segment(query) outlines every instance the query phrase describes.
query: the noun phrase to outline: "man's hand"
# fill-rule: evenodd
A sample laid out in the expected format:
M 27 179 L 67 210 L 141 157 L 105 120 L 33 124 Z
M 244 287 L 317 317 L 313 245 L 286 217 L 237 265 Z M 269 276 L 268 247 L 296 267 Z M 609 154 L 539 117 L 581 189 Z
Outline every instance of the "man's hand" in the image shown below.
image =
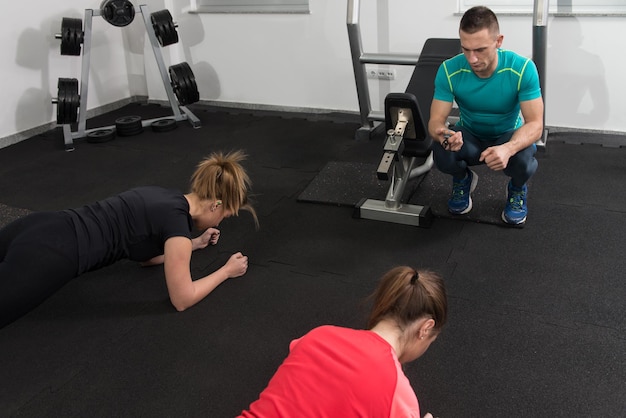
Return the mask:
M 446 128 L 437 129 L 437 139 L 440 143 L 443 148 L 448 151 L 455 152 L 459 151 L 463 145 L 463 141 L 462 132 L 460 131 L 455 132 Z
M 485 163 L 489 168 L 495 171 L 503 170 L 507 167 L 509 159 L 512 155 L 507 144 L 501 144 L 503 145 L 493 146 L 488 148 L 483 151 L 480 156 L 480 161 Z

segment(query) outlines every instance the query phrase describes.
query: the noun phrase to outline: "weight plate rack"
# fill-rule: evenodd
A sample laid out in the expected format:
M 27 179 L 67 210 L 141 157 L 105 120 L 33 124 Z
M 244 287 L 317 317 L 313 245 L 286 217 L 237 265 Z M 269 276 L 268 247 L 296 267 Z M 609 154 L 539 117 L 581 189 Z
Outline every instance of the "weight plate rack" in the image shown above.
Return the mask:
M 171 13 L 166 9 L 151 14 L 147 5 L 136 7 L 128 0 L 103 0 L 100 5 L 100 9 L 85 9 L 84 21 L 79 18 L 63 17 L 61 25 L 61 33 L 54 36 L 61 41 L 61 55 L 82 56 L 81 78 L 58 78 L 57 97 L 52 99 L 52 103 L 56 105 L 57 124 L 62 125 L 66 151 L 74 151 L 74 139 L 86 138 L 88 142 L 106 142 L 117 136 L 127 136 L 140 134 L 147 125 L 157 132 L 175 129 L 178 121 L 186 120 L 195 128 L 201 127 L 200 121 L 186 106 L 199 101 L 199 94 L 193 72 L 189 64 L 185 62 L 166 67 L 160 48 L 179 42 L 179 37 Z M 173 115 L 160 118 L 145 120 L 132 116 L 114 125 L 90 129 L 86 129 L 86 110 L 88 92 L 93 18 L 99 16 L 113 26 L 120 27 L 129 25 L 137 16 L 141 16 L 149 39 Z M 156 123 L 162 119 L 168 119 L 162 124 Z

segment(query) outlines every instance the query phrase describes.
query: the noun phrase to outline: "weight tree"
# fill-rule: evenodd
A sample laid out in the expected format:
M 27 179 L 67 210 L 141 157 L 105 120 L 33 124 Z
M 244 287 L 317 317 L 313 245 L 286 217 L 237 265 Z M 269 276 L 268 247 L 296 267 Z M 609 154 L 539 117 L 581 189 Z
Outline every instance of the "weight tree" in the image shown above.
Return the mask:
M 51 102 L 57 106 L 57 123 L 62 125 L 66 152 L 74 150 L 74 139 L 83 138 L 87 136 L 98 138 L 115 136 L 116 126 L 109 126 L 86 130 L 86 114 L 91 48 L 92 22 L 94 16 L 100 16 L 111 25 L 119 27 L 127 26 L 133 21 L 136 13 L 142 16 L 148 36 L 173 114 L 173 122 L 184 120 L 188 120 L 195 129 L 201 126 L 200 120 L 185 106 L 199 101 L 199 94 L 193 73 L 188 63 L 184 62 L 173 65 L 166 69 L 160 47 L 164 47 L 178 42 L 176 27 L 168 10 L 163 10 L 150 14 L 147 5 L 141 5 L 136 9 L 129 0 L 104 0 L 99 10 L 85 9 L 84 30 L 81 20 L 76 18 L 63 18 L 61 30 L 55 37 L 61 40 L 61 55 L 81 55 L 82 44 L 82 60 L 80 90 L 78 80 L 74 78 L 58 78 L 58 95 Z M 164 127 L 161 123 L 171 121 L 172 116 L 141 121 L 142 126 Z M 72 132 L 72 125 L 77 123 L 77 130 Z

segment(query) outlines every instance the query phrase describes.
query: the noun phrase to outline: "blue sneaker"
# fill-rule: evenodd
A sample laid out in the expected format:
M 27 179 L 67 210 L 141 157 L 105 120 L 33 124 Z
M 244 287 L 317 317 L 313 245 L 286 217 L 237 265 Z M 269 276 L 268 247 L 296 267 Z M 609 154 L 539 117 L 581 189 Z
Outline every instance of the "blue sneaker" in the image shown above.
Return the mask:
M 517 187 L 513 186 L 511 180 L 508 185 L 508 193 L 506 205 L 502 213 L 502 218 L 505 223 L 512 225 L 521 225 L 526 221 L 527 213 L 527 187 L 525 183 L 522 187 Z
M 470 169 L 468 169 L 465 179 L 458 181 L 453 179 L 452 197 L 448 200 L 448 208 L 450 213 L 459 215 L 461 214 L 465 214 L 471 211 L 472 205 L 471 193 L 475 190 L 478 180 L 477 174 Z

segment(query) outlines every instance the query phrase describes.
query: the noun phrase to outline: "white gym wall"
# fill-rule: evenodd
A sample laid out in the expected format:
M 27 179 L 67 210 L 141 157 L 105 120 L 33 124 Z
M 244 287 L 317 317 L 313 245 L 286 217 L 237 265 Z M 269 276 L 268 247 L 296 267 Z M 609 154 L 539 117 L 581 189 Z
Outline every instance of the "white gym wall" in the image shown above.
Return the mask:
M 179 26 L 180 43 L 163 48 L 166 66 L 187 60 L 194 72 L 202 101 L 253 106 L 359 112 L 346 29 L 347 2 L 343 0 L 310 0 L 310 14 L 189 14 L 189 0 L 147 0 L 136 4 L 147 4 L 152 12 L 168 8 Z M 546 125 L 551 126 L 626 133 L 626 102 L 622 97 L 626 89 L 626 79 L 622 74 L 626 61 L 620 47 L 626 36 L 626 17 L 581 17 L 549 19 L 546 88 Z M 5 2 L 0 34 L 5 41 L 1 83 L 3 99 L 0 103 L 0 147 L 21 139 L 20 134 L 49 128 L 56 116 L 51 100 L 56 95 L 58 77 L 80 77 L 81 57 L 61 56 L 55 34 L 60 32 L 62 17 L 84 18 L 84 8 L 99 8 L 101 0 L 37 0 L 33 2 Z M 117 28 L 94 16 L 88 110 L 99 109 L 138 96 L 148 96 L 153 100 L 165 100 L 165 93 L 139 16 L 129 27 Z M 362 0 L 361 29 L 366 52 L 418 53 L 428 37 L 456 37 L 458 25 L 457 0 Z M 532 54 L 532 16 L 500 16 L 501 31 L 505 36 L 504 46 L 528 56 Z M 395 67 L 398 76 L 392 81 L 371 80 L 372 104 L 377 107 L 387 91 L 403 91 L 411 74 L 411 68 Z

